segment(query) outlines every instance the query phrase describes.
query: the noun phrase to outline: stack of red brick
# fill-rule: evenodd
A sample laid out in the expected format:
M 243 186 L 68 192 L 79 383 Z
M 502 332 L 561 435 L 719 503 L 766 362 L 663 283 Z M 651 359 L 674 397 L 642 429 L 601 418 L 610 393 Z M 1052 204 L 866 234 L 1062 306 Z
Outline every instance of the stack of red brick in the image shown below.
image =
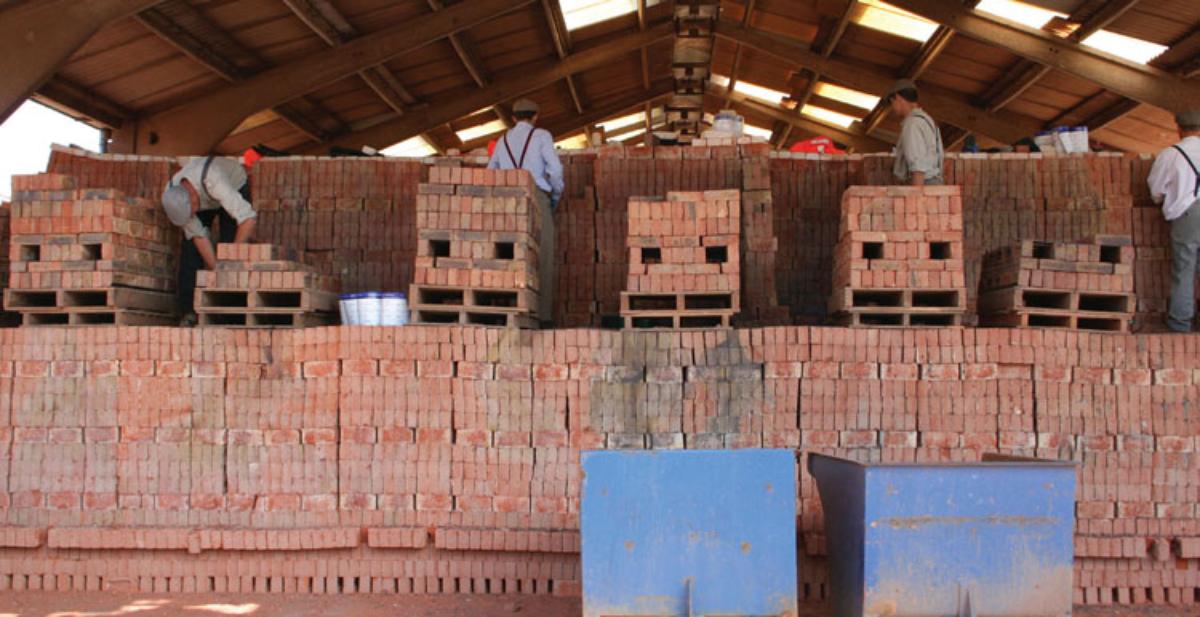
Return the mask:
M 775 153 L 770 162 L 771 187 L 774 203 L 775 232 L 779 240 L 779 251 L 775 268 L 780 303 L 789 308 L 793 318 L 799 323 L 812 324 L 824 323 L 831 292 L 834 248 L 840 238 L 841 208 L 843 194 L 850 186 L 864 183 L 859 180 L 862 157 L 787 153 Z
M 677 192 L 669 193 L 665 201 L 637 198 L 630 201 L 628 226 L 629 272 L 620 310 L 629 328 L 727 327 L 740 306 L 741 273 L 740 264 L 740 193 L 734 190 L 687 193 Z
M 298 250 L 304 262 L 317 268 L 319 272 L 338 277 L 344 291 L 404 291 L 412 284 L 413 265 L 416 254 L 416 198 L 418 185 L 428 177 L 429 167 L 418 160 L 371 158 L 337 158 L 290 157 L 261 159 L 253 169 L 251 183 L 254 204 L 259 213 L 257 233 L 261 241 Z
M 433 167 L 430 173 L 430 183 L 421 186 L 417 204 L 418 252 L 410 300 L 416 323 L 454 323 L 508 326 L 532 326 L 537 315 L 540 289 L 538 280 L 539 238 L 543 225 L 553 225 L 552 220 L 543 220 L 533 198 L 536 187 L 530 174 L 522 170 L 495 170 L 452 167 Z
M 82 189 L 74 178 L 56 174 L 42 174 L 30 176 L 15 176 L 9 239 L 10 281 L 4 297 L 7 309 L 21 312 L 24 325 L 73 324 L 170 324 L 176 301 L 172 293 L 176 284 L 179 245 L 177 232 L 154 201 L 127 196 L 114 189 Z
M 579 452 L 584 449 L 786 447 L 872 460 L 933 462 L 975 459 L 986 451 L 1079 461 L 1076 592 L 1079 602 L 1191 602 L 1200 588 L 1198 419 L 1189 407 L 1200 382 L 1200 337 L 994 329 L 880 330 L 791 327 L 693 332 L 523 331 L 455 327 L 280 329 L 276 330 L 113 328 L 0 330 L 0 589 L 93 587 L 153 591 L 214 590 L 563 593 L 578 589 Z M 823 518 L 815 488 L 801 464 L 802 596 L 813 602 L 829 597 Z
M 11 213 L 11 204 L 7 202 L 0 202 L 0 289 L 9 289 L 9 275 L 10 269 L 9 256 Z M 12 325 L 19 322 L 19 315 L 15 313 L 5 312 L 0 304 L 0 324 L 7 325 Z
M 828 308 L 850 325 L 885 325 L 902 326 L 925 325 L 959 325 L 965 309 L 965 284 L 963 271 L 962 206 L 958 187 L 853 187 L 844 194 L 840 242 L 835 249 L 832 294 Z
M 217 245 L 217 270 L 198 272 L 194 304 L 201 325 L 246 326 L 305 326 L 331 323 L 337 306 L 338 280 L 319 273 L 313 268 L 299 261 L 296 252 L 268 244 L 226 244 Z
M 991 252 L 984 259 L 980 285 L 979 310 L 981 323 L 985 325 L 1050 327 L 1125 332 L 1135 313 L 1133 247 L 1128 236 L 1097 236 L 1087 243 L 1054 243 L 1026 240 L 1016 246 Z
M 752 243 L 743 243 L 744 271 L 743 290 L 753 287 L 754 293 L 743 298 L 743 323 L 764 324 L 785 322 L 786 313 L 778 305 L 772 272 L 776 268 L 773 238 L 774 205 L 762 192 L 769 182 L 769 148 L 764 144 L 748 144 L 743 146 L 645 147 L 608 146 L 600 150 L 596 156 L 592 178 L 595 184 L 595 213 L 591 221 L 576 220 L 591 227 L 595 235 L 595 256 L 578 254 L 579 259 L 589 259 L 580 269 L 591 268 L 596 316 L 618 314 L 629 266 L 626 240 L 630 200 L 639 196 L 662 195 L 675 191 L 737 190 L 751 192 L 742 200 L 755 206 L 750 216 L 743 214 L 743 237 Z

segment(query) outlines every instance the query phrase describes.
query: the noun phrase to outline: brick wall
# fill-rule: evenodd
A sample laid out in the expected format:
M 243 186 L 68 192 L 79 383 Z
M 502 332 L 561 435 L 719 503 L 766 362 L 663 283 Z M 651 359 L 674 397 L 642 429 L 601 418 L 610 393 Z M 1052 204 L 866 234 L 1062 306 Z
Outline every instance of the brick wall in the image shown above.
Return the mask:
M 921 461 L 973 460 L 988 450 L 1079 461 L 1076 599 L 1081 602 L 1195 602 L 1200 591 L 1200 419 L 1193 410 L 1200 387 L 1200 336 L 1115 335 L 951 328 L 895 331 L 794 327 L 677 333 L 571 330 L 544 332 L 446 327 L 259 330 L 149 328 L 23 329 L 0 332 L 0 588 L 191 590 L 399 591 L 573 593 L 578 589 L 579 450 L 593 448 L 671 448 L 796 447 L 866 460 Z M 800 475 L 801 596 L 815 602 L 828 592 L 822 517 L 813 482 Z

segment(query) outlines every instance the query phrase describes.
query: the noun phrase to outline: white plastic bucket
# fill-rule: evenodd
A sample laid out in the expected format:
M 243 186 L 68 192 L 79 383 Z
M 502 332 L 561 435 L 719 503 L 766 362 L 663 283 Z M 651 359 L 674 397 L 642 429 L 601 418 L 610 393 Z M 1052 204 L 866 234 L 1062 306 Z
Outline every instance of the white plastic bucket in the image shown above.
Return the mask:
M 381 325 L 381 308 L 382 302 L 379 292 L 368 292 L 362 294 L 357 301 L 358 308 L 357 313 L 358 323 L 355 325 L 370 326 L 377 326 Z
M 344 325 L 358 325 L 359 321 L 357 312 L 358 308 L 358 300 L 362 294 L 354 293 L 350 294 L 343 294 L 339 296 L 339 307 L 341 322 Z
M 381 293 L 381 325 L 388 326 L 398 326 L 407 325 L 409 321 L 409 314 L 406 294 L 398 292 Z

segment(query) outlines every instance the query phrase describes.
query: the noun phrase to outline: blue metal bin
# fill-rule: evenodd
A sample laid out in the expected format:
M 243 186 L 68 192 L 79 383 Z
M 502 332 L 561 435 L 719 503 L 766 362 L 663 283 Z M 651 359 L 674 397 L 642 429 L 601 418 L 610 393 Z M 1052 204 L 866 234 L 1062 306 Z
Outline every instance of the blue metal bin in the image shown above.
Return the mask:
M 1071 614 L 1072 597 L 1074 504 L 1076 474 L 1074 463 L 987 455 L 981 463 L 922 464 L 868 464 L 810 453 L 808 467 L 817 483 L 823 507 L 831 567 L 834 614 L 838 617 L 929 617 L 985 615 L 989 617 L 1061 617 Z
M 599 451 L 582 453 L 583 481 L 581 523 L 584 616 L 706 616 L 710 615 L 791 616 L 797 611 L 796 536 L 796 465 L 794 451 L 782 450 L 674 451 Z

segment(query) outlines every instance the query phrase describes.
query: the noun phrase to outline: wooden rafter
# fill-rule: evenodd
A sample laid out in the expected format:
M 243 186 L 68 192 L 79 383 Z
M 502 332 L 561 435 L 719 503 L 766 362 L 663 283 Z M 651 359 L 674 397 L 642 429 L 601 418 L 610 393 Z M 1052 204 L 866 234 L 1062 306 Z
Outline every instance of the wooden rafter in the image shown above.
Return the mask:
M 1151 67 L 1141 67 L 1091 50 L 1085 47 L 1049 34 L 987 17 L 979 12 L 939 0 L 895 0 L 893 4 L 983 42 L 1003 48 L 1031 60 L 1094 82 L 1118 94 L 1172 111 L 1183 111 L 1200 99 L 1200 83 L 1184 80 L 1176 76 Z
M 736 108 L 743 108 L 772 119 L 789 123 L 802 130 L 815 134 L 824 134 L 835 140 L 849 145 L 859 152 L 872 152 L 883 151 L 890 148 L 890 144 L 862 134 L 797 115 L 788 110 L 759 102 L 738 92 L 734 92 L 731 97 L 731 104 Z M 708 89 L 711 95 L 724 99 L 726 89 L 711 83 Z
M 895 83 L 895 77 L 875 66 L 833 58 L 825 58 L 810 50 L 802 41 L 750 28 L 744 28 L 734 20 L 721 20 L 716 34 L 723 38 L 734 39 L 779 59 L 793 67 L 813 69 L 849 87 L 880 96 Z M 929 95 L 925 101 L 925 107 L 942 122 L 964 128 L 1009 144 L 1041 129 L 1041 121 L 1014 113 L 987 114 L 984 110 L 974 106 L 962 96 L 941 88 L 924 86 Z
M 828 36 L 823 39 L 816 51 L 824 58 L 830 58 L 844 35 L 857 4 L 857 0 L 850 0 L 838 20 L 833 26 Z M 808 80 L 803 91 L 793 91 L 793 99 L 795 103 L 795 113 L 799 116 L 812 97 L 822 74 L 811 70 L 805 70 Z M 784 147 L 795 125 L 788 123 L 783 123 L 784 128 L 779 141 L 779 147 Z
M 670 82 L 664 79 L 653 84 L 650 92 L 639 90 L 610 101 L 598 104 L 583 114 L 575 114 L 542 127 L 551 133 L 557 140 L 583 129 L 591 132 L 592 125 L 612 117 L 622 115 L 631 109 L 651 105 L 669 95 L 671 90 Z M 486 145 L 493 136 L 488 136 L 463 144 L 463 148 L 468 151 Z
M 72 117 L 82 116 L 109 128 L 119 128 L 127 121 L 135 117 L 135 113 L 115 103 L 60 76 L 56 76 L 42 85 L 34 96 L 34 99 Z
M 286 5 L 312 30 L 331 47 L 337 47 L 357 37 L 359 33 L 328 0 L 283 0 Z M 382 65 L 377 65 L 359 72 L 360 78 L 397 114 L 402 114 L 408 106 L 415 104 L 416 100 L 399 81 L 392 72 Z
M 571 45 L 569 35 L 564 22 L 561 7 L 557 0 L 541 0 L 542 5 L 557 56 L 561 60 L 569 54 Z M 569 76 L 565 79 L 573 105 L 577 114 L 582 114 L 584 109 L 583 101 L 580 96 L 573 77 Z
M 946 48 L 954 37 L 954 29 L 940 25 L 934 33 L 906 63 L 899 76 L 913 80 L 919 80 Z M 875 131 L 885 116 L 887 109 L 884 102 L 880 102 L 862 121 L 863 130 L 869 134 Z M 979 0 L 967 0 L 963 5 L 971 9 L 978 4 Z
M 640 47 L 669 40 L 673 32 L 671 23 L 663 23 L 649 27 L 644 31 L 633 31 L 572 54 L 559 61 L 550 61 L 517 67 L 498 76 L 487 87 L 462 89 L 445 95 L 402 116 L 370 128 L 337 138 L 334 143 L 348 147 L 356 147 L 367 144 L 396 143 L 424 131 L 430 126 L 436 126 L 551 85 L 577 73 L 595 68 L 636 53 Z
M 739 75 L 740 67 L 744 50 L 740 43 L 735 43 L 735 54 L 729 77 L 728 92 L 732 93 L 736 87 Z M 743 27 L 749 27 L 752 16 L 755 9 L 757 0 L 746 0 L 741 21 Z M 729 100 L 727 96 L 726 103 L 727 105 Z
M 235 40 L 188 2 L 184 0 L 169 0 L 137 14 L 136 18 L 152 32 L 187 56 L 231 83 L 240 82 L 267 68 L 265 62 Z M 332 112 L 313 99 L 302 96 L 300 101 L 276 106 L 272 109 L 280 118 L 315 141 L 323 141 L 337 132 L 347 130 L 345 123 Z M 330 131 L 300 110 L 302 106 L 315 111 L 319 117 L 334 125 Z
M 1025 59 L 1021 59 L 1005 71 L 1007 78 L 996 83 L 980 97 L 981 104 L 991 111 L 999 110 L 1018 98 L 1047 75 L 1052 69 L 1048 66 Z M 1070 16 L 1069 21 L 1081 23 L 1066 39 L 1077 44 L 1105 27 L 1136 5 L 1139 0 L 1109 0 L 1089 17 L 1083 20 L 1080 11 L 1087 9 L 1087 2 L 1074 14 Z

